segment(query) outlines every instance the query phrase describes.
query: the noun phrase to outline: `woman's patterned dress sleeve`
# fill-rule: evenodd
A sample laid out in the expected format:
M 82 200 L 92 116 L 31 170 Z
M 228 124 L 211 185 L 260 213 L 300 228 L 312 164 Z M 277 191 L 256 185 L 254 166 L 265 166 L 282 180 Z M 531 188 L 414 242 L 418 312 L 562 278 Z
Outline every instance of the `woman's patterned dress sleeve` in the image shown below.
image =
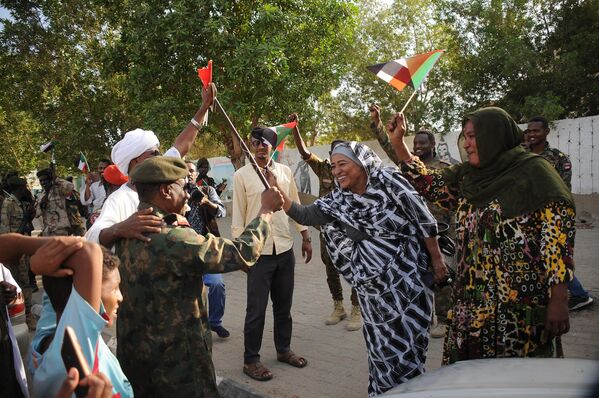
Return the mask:
M 428 168 L 425 165 L 419 158 L 414 156 L 410 160 L 402 162 L 400 167 L 403 174 L 419 193 L 428 201 L 446 210 L 453 210 L 457 205 L 457 187 L 452 187 L 448 186 L 443 178 L 441 171 L 436 169 Z

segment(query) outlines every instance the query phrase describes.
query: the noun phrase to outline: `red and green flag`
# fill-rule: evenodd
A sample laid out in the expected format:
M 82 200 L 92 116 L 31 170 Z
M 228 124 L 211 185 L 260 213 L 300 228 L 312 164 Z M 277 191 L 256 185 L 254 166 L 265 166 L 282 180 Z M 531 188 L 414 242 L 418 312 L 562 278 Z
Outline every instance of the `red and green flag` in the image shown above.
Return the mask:
M 435 50 L 426 53 L 370 66 L 367 67 L 371 72 L 397 89 L 401 91 L 407 86 L 411 87 L 415 90 L 419 87 L 435 64 L 444 52 L 443 50 Z
M 89 167 L 86 159 L 83 153 L 81 152 L 80 152 L 78 164 L 78 169 L 85 173 L 89 172 Z
M 276 161 L 283 150 L 284 150 L 285 140 L 288 135 L 292 133 L 293 129 L 297 126 L 297 121 L 293 121 L 288 123 L 271 127 L 267 127 L 274 131 L 277 137 L 277 144 L 275 150 L 272 155 L 271 158 Z

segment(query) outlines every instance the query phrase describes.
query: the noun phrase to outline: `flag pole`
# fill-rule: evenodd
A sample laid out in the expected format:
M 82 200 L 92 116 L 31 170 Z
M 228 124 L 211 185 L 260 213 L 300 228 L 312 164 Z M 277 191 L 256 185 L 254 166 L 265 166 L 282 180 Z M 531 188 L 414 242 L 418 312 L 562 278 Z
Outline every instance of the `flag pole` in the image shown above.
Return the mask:
M 239 141 L 242 149 L 248 158 L 250 162 L 256 171 L 262 183 L 267 190 L 270 186 L 260 167 L 258 165 L 254 157 L 247 146 L 245 142 L 241 137 L 234 125 L 219 101 L 217 97 L 213 100 L 217 110 L 223 114 L 228 125 L 231 130 L 232 130 Z
M 411 101 L 417 92 L 417 90 L 415 89 L 403 107 L 400 111 L 399 113 L 403 113 L 405 109 L 406 109 L 408 105 Z

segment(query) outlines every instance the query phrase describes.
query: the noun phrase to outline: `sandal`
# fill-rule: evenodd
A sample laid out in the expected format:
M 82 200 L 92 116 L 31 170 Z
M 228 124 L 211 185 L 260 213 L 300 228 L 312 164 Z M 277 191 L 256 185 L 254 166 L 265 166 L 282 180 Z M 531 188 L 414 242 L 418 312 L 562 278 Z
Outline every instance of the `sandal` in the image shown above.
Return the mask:
M 289 351 L 285 353 L 278 353 L 277 356 L 277 360 L 280 362 L 286 363 L 290 365 L 298 368 L 302 368 L 306 366 L 308 361 L 304 358 L 295 354 L 293 351 Z
M 244 373 L 253 379 L 259 381 L 267 381 L 273 378 L 273 374 L 271 373 L 269 369 L 259 362 L 255 362 L 257 363 L 244 364 L 243 371 Z

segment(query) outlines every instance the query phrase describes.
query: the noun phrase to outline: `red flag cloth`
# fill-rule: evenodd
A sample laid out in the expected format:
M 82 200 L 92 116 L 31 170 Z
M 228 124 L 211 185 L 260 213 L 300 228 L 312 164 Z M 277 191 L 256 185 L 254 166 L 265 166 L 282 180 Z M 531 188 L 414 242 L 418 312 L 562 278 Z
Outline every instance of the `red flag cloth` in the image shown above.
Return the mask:
M 198 75 L 201 80 L 203 84 L 203 88 L 204 86 L 205 90 L 212 81 L 212 60 L 209 60 L 208 63 L 207 67 L 202 68 L 198 68 Z
M 111 184 L 114 185 L 120 186 L 127 182 L 128 182 L 128 177 L 121 173 L 121 172 L 116 165 L 111 165 L 106 167 L 103 173 L 104 179 Z

